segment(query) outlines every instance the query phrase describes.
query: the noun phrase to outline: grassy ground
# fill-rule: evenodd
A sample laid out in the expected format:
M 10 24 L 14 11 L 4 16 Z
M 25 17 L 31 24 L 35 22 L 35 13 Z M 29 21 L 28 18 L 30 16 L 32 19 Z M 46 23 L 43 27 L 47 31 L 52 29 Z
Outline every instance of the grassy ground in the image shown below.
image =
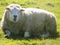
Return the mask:
M 57 18 L 57 30 L 59 33 L 60 36 L 60 14 L 59 16 L 60 12 L 60 0 L 0 0 L 0 21 L 1 19 L 2 18 L 5 7 L 9 4 L 14 3 L 20 4 L 21 6 L 26 8 L 31 7 L 32 7 L 35 8 L 33 7 L 37 8 L 41 8 L 49 11 L 55 14 Z M 3 34 L 4 36 L 4 34 L 0 29 L 0 45 L 60 45 L 60 37 L 58 37 L 55 39 L 42 39 L 42 40 L 37 38 L 31 39 L 27 39 L 29 40 L 22 38 L 21 39 L 17 37 L 16 39 L 11 39 L 13 38 L 10 39 L 4 38 Z

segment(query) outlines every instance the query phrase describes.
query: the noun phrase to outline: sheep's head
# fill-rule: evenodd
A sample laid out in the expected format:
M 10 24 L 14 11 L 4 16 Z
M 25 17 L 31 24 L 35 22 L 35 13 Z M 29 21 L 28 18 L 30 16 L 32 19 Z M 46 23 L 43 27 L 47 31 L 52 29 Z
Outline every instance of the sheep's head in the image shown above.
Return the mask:
M 7 14 L 7 18 L 11 21 L 14 22 L 18 22 L 21 16 L 20 11 L 22 11 L 20 5 L 16 4 L 12 4 L 8 6 L 7 7 L 5 13 L 6 16 Z

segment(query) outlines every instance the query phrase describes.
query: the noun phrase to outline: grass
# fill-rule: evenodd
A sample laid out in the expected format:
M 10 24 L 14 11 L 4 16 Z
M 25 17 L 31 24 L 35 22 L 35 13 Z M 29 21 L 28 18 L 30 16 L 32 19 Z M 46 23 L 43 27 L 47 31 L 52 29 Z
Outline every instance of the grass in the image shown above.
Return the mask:
M 0 19 L 1 21 L 4 11 L 4 10 L 8 4 L 15 3 L 20 4 L 22 7 L 27 8 L 29 7 L 34 8 L 41 8 L 49 11 L 55 14 L 55 15 L 57 19 L 57 30 L 59 33 L 60 36 L 60 0 L 0 0 Z M 14 39 L 10 38 L 11 39 L 4 38 L 3 34 L 4 36 L 4 34 L 2 30 L 0 30 L 0 45 L 60 45 L 60 37 L 58 37 L 55 39 L 41 39 L 43 40 L 36 38 L 32 39 L 28 39 L 20 38 L 18 37 Z

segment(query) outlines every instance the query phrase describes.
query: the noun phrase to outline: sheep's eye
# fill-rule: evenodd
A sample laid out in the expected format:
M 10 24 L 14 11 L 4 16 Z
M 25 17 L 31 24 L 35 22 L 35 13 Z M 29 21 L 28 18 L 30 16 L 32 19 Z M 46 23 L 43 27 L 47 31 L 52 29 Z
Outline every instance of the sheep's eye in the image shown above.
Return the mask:
M 9 6 L 12 7 L 14 6 Z
M 21 7 L 17 6 L 15 7 L 19 8 Z

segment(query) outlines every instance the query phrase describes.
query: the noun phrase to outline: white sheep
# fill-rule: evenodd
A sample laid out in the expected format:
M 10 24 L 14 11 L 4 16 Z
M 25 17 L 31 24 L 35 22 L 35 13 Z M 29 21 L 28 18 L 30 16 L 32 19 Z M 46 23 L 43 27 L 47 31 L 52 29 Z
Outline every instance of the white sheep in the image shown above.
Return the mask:
M 8 37 L 11 33 L 18 34 L 22 32 L 23 33 L 25 38 L 33 36 L 38 37 L 44 37 L 42 38 L 50 36 L 52 35 L 53 37 L 56 33 L 57 31 L 56 27 L 57 29 L 56 19 L 55 15 L 50 12 L 49 12 L 45 10 L 34 8 L 20 8 L 22 7 L 17 4 L 12 4 L 8 6 L 7 5 L 6 11 L 5 9 L 4 15 L 2 19 L 2 28 L 4 32 L 5 32 Z

